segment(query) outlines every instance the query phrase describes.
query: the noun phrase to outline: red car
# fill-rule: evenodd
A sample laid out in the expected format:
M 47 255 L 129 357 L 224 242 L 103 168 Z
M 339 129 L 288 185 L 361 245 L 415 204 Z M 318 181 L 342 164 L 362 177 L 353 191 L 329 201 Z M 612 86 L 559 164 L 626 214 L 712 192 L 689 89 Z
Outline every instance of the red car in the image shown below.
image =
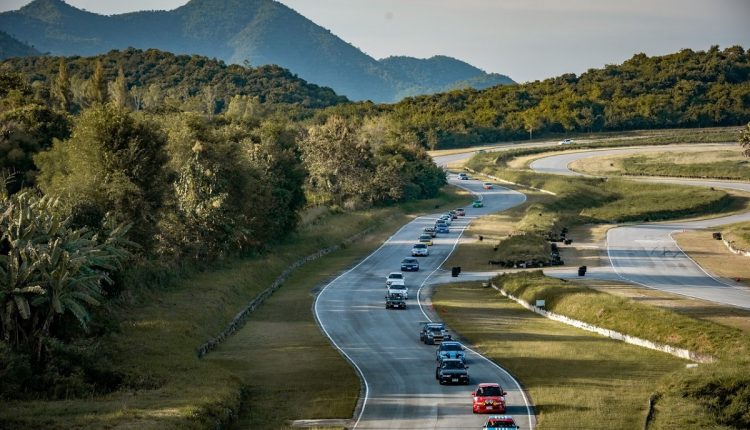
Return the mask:
M 472 394 L 473 400 L 473 413 L 505 413 L 506 409 L 505 399 L 504 396 L 508 394 L 503 390 L 499 384 L 495 383 L 480 383 Z

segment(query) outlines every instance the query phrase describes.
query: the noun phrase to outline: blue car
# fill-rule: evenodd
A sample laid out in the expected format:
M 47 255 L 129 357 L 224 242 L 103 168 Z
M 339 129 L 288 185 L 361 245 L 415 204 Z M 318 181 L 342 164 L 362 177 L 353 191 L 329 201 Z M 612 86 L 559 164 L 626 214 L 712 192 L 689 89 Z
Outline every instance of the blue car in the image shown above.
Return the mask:
M 465 363 L 465 352 L 463 347 L 459 342 L 451 341 L 443 341 L 439 347 L 436 352 L 436 360 L 440 362 L 447 359 L 457 359 L 464 363 Z

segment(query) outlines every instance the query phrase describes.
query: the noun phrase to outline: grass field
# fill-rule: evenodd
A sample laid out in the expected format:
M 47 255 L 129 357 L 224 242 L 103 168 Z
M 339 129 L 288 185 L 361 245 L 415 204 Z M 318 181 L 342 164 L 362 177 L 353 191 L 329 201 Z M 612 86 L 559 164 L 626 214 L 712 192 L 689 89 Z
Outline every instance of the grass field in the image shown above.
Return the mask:
M 183 279 L 164 289 L 145 293 L 133 298 L 120 311 L 121 329 L 103 341 L 116 369 L 126 377 L 123 389 L 104 396 L 58 401 L 0 402 L 0 428 L 88 429 L 114 428 L 131 429 L 204 429 L 236 421 L 238 411 L 257 428 L 280 428 L 291 415 L 305 418 L 328 411 L 350 417 L 359 386 L 355 373 L 326 341 L 314 325 L 310 309 L 310 284 L 365 255 L 416 213 L 464 204 L 471 199 L 463 192 L 450 187 L 450 191 L 437 199 L 395 207 L 352 213 L 316 214 L 297 235 L 259 258 L 227 261 L 221 267 Z M 294 318 L 293 325 L 276 331 L 269 351 L 236 354 L 231 342 L 214 358 L 198 359 L 194 350 L 203 342 L 218 333 L 240 309 L 275 279 L 288 264 L 321 248 L 340 243 L 345 239 L 368 228 L 375 228 L 372 235 L 316 263 L 314 277 L 305 266 L 263 306 L 272 309 L 284 309 L 283 318 Z M 323 359 L 300 369 L 313 369 L 329 384 L 310 385 L 288 414 L 274 413 L 287 393 L 278 390 L 280 380 L 289 376 L 283 368 L 273 375 L 256 373 L 255 367 L 271 371 L 269 357 L 290 364 L 298 351 L 307 351 Z M 238 336 L 251 336 L 256 324 L 267 327 L 279 324 L 261 310 Z
M 749 395 L 744 389 L 750 381 L 750 335 L 748 331 L 685 314 L 593 290 L 584 285 L 547 278 L 538 273 L 525 272 L 502 276 L 495 280 L 496 284 L 525 299 L 545 298 L 548 307 L 555 312 L 639 337 L 681 346 L 715 355 L 720 359 L 717 363 L 686 370 L 683 361 L 668 355 L 616 342 L 537 316 L 503 297 L 493 290 L 474 284 L 446 285 L 438 289 L 433 300 L 435 307 L 451 328 L 518 377 L 529 391 L 540 414 L 539 429 L 578 428 L 587 429 L 604 428 L 625 429 L 642 428 L 645 418 L 647 400 L 651 394 L 658 394 L 655 417 L 649 428 L 662 429 L 706 428 L 745 428 Z M 747 312 L 739 318 L 750 319 Z
M 666 151 L 657 152 L 647 151 L 640 154 L 623 154 L 612 156 L 594 157 L 576 161 L 570 166 L 574 170 L 599 175 L 661 176 L 674 177 L 709 178 L 737 180 L 750 180 L 750 160 L 742 156 L 738 147 L 730 150 L 724 147 L 707 150 L 688 150 L 680 152 Z

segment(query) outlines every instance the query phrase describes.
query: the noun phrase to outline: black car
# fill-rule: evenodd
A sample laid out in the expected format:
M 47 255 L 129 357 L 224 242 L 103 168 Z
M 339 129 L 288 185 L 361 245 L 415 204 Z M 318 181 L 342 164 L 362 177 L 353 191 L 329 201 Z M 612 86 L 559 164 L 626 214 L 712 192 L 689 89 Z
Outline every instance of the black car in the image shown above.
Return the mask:
M 436 370 L 436 377 L 441 385 L 444 384 L 461 384 L 468 385 L 470 382 L 468 368 L 461 360 L 455 359 L 446 359 L 441 361 Z
M 420 334 L 420 341 L 426 344 L 430 345 L 434 345 L 443 341 L 452 339 L 451 335 L 447 332 L 443 323 L 438 323 L 424 322 L 421 329 Z
M 419 271 L 419 261 L 415 258 L 414 258 L 408 257 L 410 258 L 406 258 L 401 261 L 401 271 Z
M 390 293 L 385 296 L 385 309 L 406 309 L 406 302 L 403 295 L 399 293 Z

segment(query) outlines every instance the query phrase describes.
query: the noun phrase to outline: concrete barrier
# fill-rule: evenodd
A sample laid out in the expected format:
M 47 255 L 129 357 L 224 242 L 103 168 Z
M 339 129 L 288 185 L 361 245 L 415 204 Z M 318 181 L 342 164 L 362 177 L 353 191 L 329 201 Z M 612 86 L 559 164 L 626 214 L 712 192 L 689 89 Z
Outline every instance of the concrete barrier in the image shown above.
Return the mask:
M 639 338 L 608 329 L 599 327 L 582 321 L 577 320 L 536 307 L 525 301 L 510 294 L 493 284 L 490 286 L 505 296 L 516 302 L 522 306 L 544 317 L 594 333 L 635 345 L 667 353 L 677 357 L 700 363 L 710 363 L 716 360 L 713 356 L 695 352 L 684 349 Z
M 725 239 L 721 239 L 725 245 L 729 250 L 731 252 L 737 255 L 745 256 L 746 257 L 750 257 L 750 251 L 745 250 L 734 246 L 732 241 L 729 241 Z

